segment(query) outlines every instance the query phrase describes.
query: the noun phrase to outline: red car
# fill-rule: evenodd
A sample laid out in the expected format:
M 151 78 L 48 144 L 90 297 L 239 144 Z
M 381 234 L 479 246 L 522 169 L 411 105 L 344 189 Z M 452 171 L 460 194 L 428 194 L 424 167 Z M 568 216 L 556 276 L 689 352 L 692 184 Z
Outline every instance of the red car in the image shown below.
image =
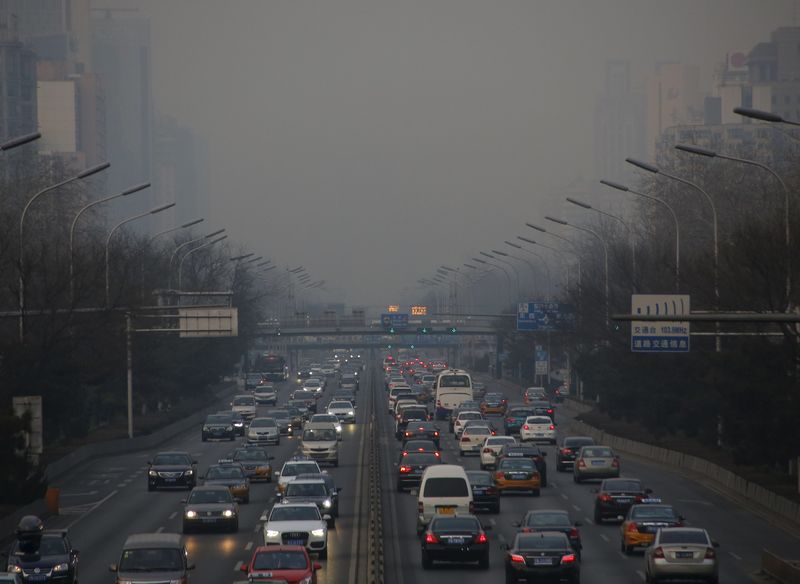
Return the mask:
M 317 580 L 316 573 L 323 566 L 316 562 L 312 562 L 304 546 L 274 545 L 272 546 L 262 546 L 255 549 L 252 557 L 248 564 L 241 565 L 241 571 L 247 574 L 249 582 L 267 582 L 284 581 L 288 584 L 298 584 L 302 582 L 310 582 L 316 584 Z

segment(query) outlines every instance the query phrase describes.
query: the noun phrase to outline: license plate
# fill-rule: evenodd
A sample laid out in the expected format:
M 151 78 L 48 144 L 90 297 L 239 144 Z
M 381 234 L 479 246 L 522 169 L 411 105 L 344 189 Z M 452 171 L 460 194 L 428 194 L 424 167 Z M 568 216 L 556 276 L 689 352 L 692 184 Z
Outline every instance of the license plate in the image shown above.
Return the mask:
M 616 501 L 617 503 L 624 504 L 628 504 L 632 502 L 632 499 L 630 498 L 617 498 Z
M 202 518 L 202 522 L 205 523 L 213 523 L 217 520 L 214 518 Z
M 693 558 L 693 552 L 689 551 L 677 551 L 674 556 L 678 559 L 689 559 Z
M 465 542 L 465 538 L 461 537 L 453 537 L 448 539 L 448 543 L 455 545 L 463 545 Z
M 456 508 L 452 506 L 449 506 L 445 507 L 436 507 L 437 514 L 438 513 L 444 515 L 453 515 L 455 514 L 455 510 Z
M 601 460 L 593 460 L 595 461 L 591 461 L 591 465 L 594 466 L 601 466 L 605 464 L 605 462 Z
M 46 581 L 47 577 L 47 575 L 43 574 L 33 574 L 35 575 L 30 575 L 25 578 L 26 580 L 31 581 Z
M 474 489 L 473 490 L 473 494 L 476 495 L 481 495 L 485 494 L 486 490 L 484 489 L 480 489 L 476 488 Z
M 535 436 L 540 437 L 544 436 L 544 433 L 540 432 L 537 432 L 536 434 L 535 432 Z
M 287 541 L 287 545 L 304 545 L 304 544 L 303 540 L 299 539 L 290 539 L 288 540 Z
M 520 473 L 514 473 L 510 475 L 510 478 L 514 480 L 522 480 L 526 478 L 526 474 Z
M 174 478 L 164 478 L 163 480 L 166 482 L 174 482 L 178 479 Z
M 551 558 L 534 558 L 534 565 L 552 565 L 552 561 Z

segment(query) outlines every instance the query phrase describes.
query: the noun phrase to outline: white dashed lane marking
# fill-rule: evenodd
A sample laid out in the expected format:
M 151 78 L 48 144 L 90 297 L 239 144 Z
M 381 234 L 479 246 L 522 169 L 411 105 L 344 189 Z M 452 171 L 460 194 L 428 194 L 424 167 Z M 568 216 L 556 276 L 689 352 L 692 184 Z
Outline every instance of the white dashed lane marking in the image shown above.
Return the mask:
M 236 563 L 234 568 L 234 572 L 239 572 L 241 569 L 242 564 L 243 566 L 243 560 L 242 562 L 241 560 Z
M 252 549 L 254 542 L 250 541 L 244 546 L 244 550 L 246 551 L 250 551 Z
M 170 514 L 169 519 L 171 520 L 175 518 L 177 514 L 177 511 L 175 511 Z
M 601 533 L 601 534 L 598 535 L 605 541 L 608 542 L 610 541 L 607 535 Z
M 161 533 L 163 532 L 165 528 L 164 526 L 159 526 L 161 527 L 157 528 L 156 533 Z
M 733 552 L 728 551 L 727 553 L 732 557 L 740 561 L 742 560 L 742 557 Z
M 573 507 L 576 511 L 580 511 L 581 510 L 580 507 L 574 504 L 572 505 Z
M 560 496 L 565 500 L 569 499 L 567 498 L 569 497 L 565 494 L 563 492 Z

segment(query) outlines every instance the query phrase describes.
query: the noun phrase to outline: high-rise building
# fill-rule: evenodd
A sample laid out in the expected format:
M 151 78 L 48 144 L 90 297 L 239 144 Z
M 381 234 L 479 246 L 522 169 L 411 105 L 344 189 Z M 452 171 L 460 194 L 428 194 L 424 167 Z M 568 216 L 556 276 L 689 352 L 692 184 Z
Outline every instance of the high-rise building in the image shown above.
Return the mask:
M 154 170 L 153 181 L 154 204 L 177 203 L 177 216 L 183 219 L 192 219 L 199 216 L 198 206 L 197 155 L 193 133 L 170 116 L 158 115 L 156 124 L 154 146 L 153 166 Z M 156 223 L 156 229 L 167 229 L 175 223 L 174 215 L 160 214 L 153 218 Z
M 673 126 L 699 124 L 704 123 L 705 96 L 700 87 L 700 67 L 678 63 L 657 63 L 653 77 L 648 81 L 647 98 L 647 130 L 648 158 L 652 159 L 655 154 L 655 143 L 665 129 Z
M 16 26 L 18 19 L 8 6 L 0 2 L 0 79 L 2 83 L 2 91 L 0 91 L 0 140 L 36 131 L 37 125 L 36 60 L 34 53 L 20 41 Z

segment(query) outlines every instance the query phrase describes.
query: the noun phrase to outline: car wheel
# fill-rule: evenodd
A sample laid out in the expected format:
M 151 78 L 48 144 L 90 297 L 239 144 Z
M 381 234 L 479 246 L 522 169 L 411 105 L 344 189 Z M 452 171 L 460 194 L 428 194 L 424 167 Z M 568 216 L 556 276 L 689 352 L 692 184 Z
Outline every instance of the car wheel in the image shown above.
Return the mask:
M 557 472 L 563 472 L 564 470 L 564 466 L 560 464 L 559 465 L 557 462 L 556 467 Z
M 234 441 L 235 439 L 235 435 L 233 435 L 229 437 L 229 441 Z
M 326 560 L 328 556 L 328 551 L 326 546 L 324 549 L 319 552 L 319 558 L 321 559 Z
M 332 517 L 329 526 L 331 529 L 336 529 L 336 523 L 335 518 Z
M 242 500 L 243 504 L 249 504 L 250 500 L 249 495 Z
M 541 481 L 541 486 L 543 487 L 547 487 L 547 476 L 545 475 L 543 475 Z
M 480 465 L 480 470 L 486 470 L 486 464 L 485 466 L 482 462 Z
M 574 483 L 579 484 L 583 481 L 576 475 L 573 475 L 573 479 Z
M 339 463 L 339 462 L 340 461 L 336 460 L 332 462 L 334 467 L 338 467 Z
M 570 584 L 580 584 L 580 574 L 574 576 L 569 580 Z
M 428 553 L 423 551 L 422 554 L 422 565 L 423 569 L 431 569 L 433 565 L 433 562 Z
M 480 569 L 487 570 L 489 569 L 490 565 L 489 557 L 489 553 L 487 551 L 480 559 L 478 564 Z
M 518 581 L 517 580 L 510 571 L 506 570 L 505 575 L 505 580 L 506 584 L 514 584 Z
M 207 437 L 204 435 L 201 436 L 201 441 L 203 442 L 207 442 Z
M 624 539 L 620 541 L 620 549 L 623 554 L 627 555 L 631 555 L 632 551 L 632 546 L 626 545 Z

